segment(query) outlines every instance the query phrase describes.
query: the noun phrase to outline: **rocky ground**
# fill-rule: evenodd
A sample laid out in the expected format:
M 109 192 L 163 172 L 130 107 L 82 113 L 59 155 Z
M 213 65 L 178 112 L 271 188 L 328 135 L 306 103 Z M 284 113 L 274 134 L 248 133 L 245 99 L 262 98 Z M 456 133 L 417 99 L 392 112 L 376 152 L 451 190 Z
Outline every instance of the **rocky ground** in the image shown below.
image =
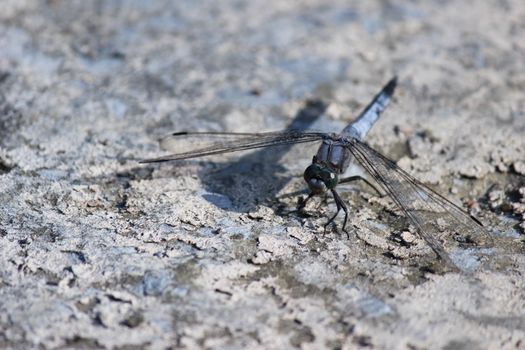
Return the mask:
M 357 349 L 525 349 L 524 229 L 525 197 L 525 4 L 521 1 L 358 2 L 309 0 L 305 1 L 39 1 L 3 0 L 0 17 L 0 348 L 74 348 Z M 288 127 L 338 130 L 353 118 L 392 75 L 400 76 L 394 101 L 370 133 L 367 142 L 396 161 L 402 167 L 479 217 L 494 238 L 494 247 L 469 254 L 458 250 L 453 258 L 463 272 L 444 272 L 428 247 L 415 233 L 395 231 L 404 218 L 365 185 L 346 186 L 341 195 L 351 208 L 349 238 L 333 229 L 323 235 L 323 224 L 336 207 L 331 199 L 312 201 L 303 214 L 293 212 L 305 186 L 301 176 L 317 145 L 289 147 L 155 165 L 138 165 L 140 159 L 165 154 L 156 140 L 170 132 L 184 130 L 243 131 L 279 130 Z

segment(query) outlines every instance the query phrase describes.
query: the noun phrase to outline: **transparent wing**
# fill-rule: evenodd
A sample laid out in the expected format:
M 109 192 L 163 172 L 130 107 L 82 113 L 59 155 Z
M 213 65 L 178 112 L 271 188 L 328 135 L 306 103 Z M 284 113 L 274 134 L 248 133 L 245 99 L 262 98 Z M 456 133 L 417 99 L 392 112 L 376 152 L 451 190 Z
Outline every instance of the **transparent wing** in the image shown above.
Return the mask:
M 378 183 L 389 195 L 414 225 L 421 236 L 440 258 L 451 267 L 456 267 L 444 249 L 445 238 L 453 238 L 457 244 L 470 245 L 481 247 L 490 247 L 493 242 L 490 235 L 478 220 L 459 207 L 416 179 L 400 168 L 392 161 L 359 140 L 353 139 L 348 146 L 349 150 L 358 161 L 375 179 Z
M 161 147 L 176 153 L 156 158 L 142 160 L 141 163 L 151 163 L 200 157 L 218 154 L 252 149 L 257 148 L 273 146 L 317 141 L 329 136 L 326 133 L 294 130 L 287 131 L 260 133 L 234 133 L 212 132 L 183 132 L 175 133 L 161 140 Z

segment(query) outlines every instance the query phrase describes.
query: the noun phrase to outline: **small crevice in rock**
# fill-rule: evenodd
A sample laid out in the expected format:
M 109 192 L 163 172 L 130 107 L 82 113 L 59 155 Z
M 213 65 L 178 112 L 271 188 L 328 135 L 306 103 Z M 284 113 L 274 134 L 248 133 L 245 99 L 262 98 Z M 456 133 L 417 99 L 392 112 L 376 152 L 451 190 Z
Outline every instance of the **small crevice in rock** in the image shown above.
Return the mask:
M 4 161 L 0 159 L 0 175 L 5 174 L 10 172 L 14 167 L 12 166 L 7 165 Z

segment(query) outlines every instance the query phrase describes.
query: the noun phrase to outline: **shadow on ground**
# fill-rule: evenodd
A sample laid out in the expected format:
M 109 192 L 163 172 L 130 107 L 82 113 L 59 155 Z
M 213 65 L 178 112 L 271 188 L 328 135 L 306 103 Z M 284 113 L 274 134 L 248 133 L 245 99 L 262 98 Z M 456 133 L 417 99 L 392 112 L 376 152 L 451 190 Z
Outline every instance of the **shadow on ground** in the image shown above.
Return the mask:
M 220 169 L 212 173 L 201 171 L 198 176 L 202 179 L 205 191 L 210 193 L 203 196 L 209 202 L 226 210 L 238 212 L 248 212 L 253 210 L 258 204 L 273 199 L 286 184 L 290 181 L 291 177 L 285 173 L 285 168 L 279 164 L 281 159 L 290 149 L 293 145 L 286 145 L 260 149 L 243 156 L 237 160 L 221 164 Z M 327 104 L 320 100 L 309 100 L 303 108 L 299 110 L 287 129 L 308 129 L 326 110 Z M 224 196 L 228 196 L 231 202 L 225 205 Z

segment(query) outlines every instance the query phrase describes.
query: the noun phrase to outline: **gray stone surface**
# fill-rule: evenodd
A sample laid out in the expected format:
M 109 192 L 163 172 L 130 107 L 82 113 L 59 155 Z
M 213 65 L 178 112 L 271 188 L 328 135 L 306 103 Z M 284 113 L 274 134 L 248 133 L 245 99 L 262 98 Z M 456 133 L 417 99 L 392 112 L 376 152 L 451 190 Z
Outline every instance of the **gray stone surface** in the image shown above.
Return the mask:
M 2 0 L 0 15 L 0 348 L 95 348 L 338 349 L 506 349 L 525 348 L 524 230 L 525 200 L 525 34 L 523 1 L 437 1 L 433 2 L 349 1 L 41 1 Z M 475 213 L 492 230 L 496 247 L 478 252 L 460 251 L 452 257 L 466 272 L 443 274 L 428 247 L 408 231 L 394 239 L 393 227 L 404 220 L 388 204 L 361 185 L 348 186 L 342 196 L 352 207 L 350 239 L 336 233 L 323 234 L 322 226 L 335 204 L 318 200 L 307 207 L 310 218 L 291 213 L 298 197 L 286 195 L 304 188 L 301 176 L 316 145 L 254 152 L 153 166 L 140 166 L 136 160 L 163 154 L 156 139 L 181 129 L 246 131 L 277 130 L 290 126 L 337 129 L 353 118 L 393 73 L 401 78 L 394 102 L 368 136 L 368 142 L 410 172 Z

